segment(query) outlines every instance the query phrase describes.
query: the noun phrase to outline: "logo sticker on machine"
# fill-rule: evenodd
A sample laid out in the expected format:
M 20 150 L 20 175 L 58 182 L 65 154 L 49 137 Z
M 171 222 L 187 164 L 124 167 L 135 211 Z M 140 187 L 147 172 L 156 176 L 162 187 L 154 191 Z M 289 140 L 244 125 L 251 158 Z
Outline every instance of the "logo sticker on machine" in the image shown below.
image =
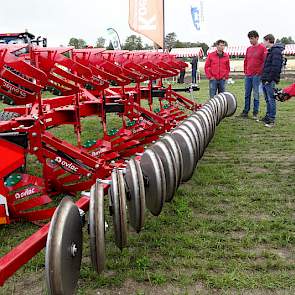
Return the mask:
M 5 81 L 3 83 L 3 87 L 7 89 L 9 91 L 14 94 L 19 95 L 25 98 L 27 96 L 25 92 L 19 88 Z
M 15 193 L 15 199 L 22 199 L 22 198 L 30 196 L 36 193 L 37 192 L 36 188 L 32 187 L 28 187 L 30 188 L 26 188 L 25 190 Z
M 58 156 L 55 158 L 55 162 L 62 166 L 63 167 L 67 170 L 74 171 L 72 172 L 77 172 L 78 169 L 79 168 L 70 162 L 68 162 L 62 159 L 62 158 Z

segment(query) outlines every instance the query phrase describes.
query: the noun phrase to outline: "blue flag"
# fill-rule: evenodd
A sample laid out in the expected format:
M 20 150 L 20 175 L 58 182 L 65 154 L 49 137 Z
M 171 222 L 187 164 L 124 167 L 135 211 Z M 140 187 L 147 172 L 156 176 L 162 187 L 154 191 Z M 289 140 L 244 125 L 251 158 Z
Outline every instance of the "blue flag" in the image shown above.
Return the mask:
M 201 20 L 200 10 L 200 7 L 196 6 L 191 6 L 191 12 L 193 23 L 195 27 L 199 32 L 201 28 L 200 22 Z

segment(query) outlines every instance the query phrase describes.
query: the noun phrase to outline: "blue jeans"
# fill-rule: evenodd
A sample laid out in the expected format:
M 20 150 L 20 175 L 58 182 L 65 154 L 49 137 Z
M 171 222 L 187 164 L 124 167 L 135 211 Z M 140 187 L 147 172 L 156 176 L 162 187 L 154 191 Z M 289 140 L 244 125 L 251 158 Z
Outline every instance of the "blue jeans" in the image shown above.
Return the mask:
M 273 122 L 275 121 L 276 113 L 276 101 L 274 96 L 274 92 L 275 82 L 270 82 L 272 83 L 263 84 L 263 90 L 267 108 L 266 111 L 266 118 Z
M 245 79 L 245 104 L 243 112 L 247 114 L 250 110 L 251 100 L 252 88 L 253 90 L 254 103 L 253 110 L 253 114 L 256 115 L 258 114 L 259 110 L 259 92 L 260 76 L 257 75 L 253 76 L 246 76 Z
M 196 80 L 197 82 L 196 78 L 196 74 L 197 74 L 196 70 L 192 70 L 192 84 L 196 84 Z
M 215 80 L 210 80 L 209 83 L 209 92 L 210 98 L 213 98 L 216 94 L 216 93 L 218 89 L 218 93 L 224 92 L 225 90 L 225 80 L 221 79 L 223 80 L 217 80 L 213 79 Z

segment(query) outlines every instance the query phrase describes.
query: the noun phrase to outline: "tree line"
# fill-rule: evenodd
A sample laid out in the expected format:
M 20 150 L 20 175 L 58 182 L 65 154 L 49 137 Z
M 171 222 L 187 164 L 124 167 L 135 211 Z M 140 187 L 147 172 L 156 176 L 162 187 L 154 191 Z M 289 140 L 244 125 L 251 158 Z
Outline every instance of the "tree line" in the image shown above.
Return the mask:
M 178 40 L 177 36 L 175 32 L 171 32 L 166 35 L 164 40 L 165 42 L 165 46 L 169 51 L 173 48 L 185 48 L 198 47 L 202 47 L 203 51 L 206 53 L 209 47 L 206 43 L 202 42 L 185 42 Z M 125 41 L 122 45 L 122 49 L 127 50 L 147 50 L 157 48 L 156 45 L 152 46 L 146 43 L 144 45 L 141 37 L 133 34 L 127 37 Z M 69 41 L 68 45 L 77 48 L 83 48 L 87 47 L 86 41 L 82 39 L 73 37 Z M 112 50 L 113 48 L 111 43 L 106 44 L 107 40 L 103 37 L 99 37 L 96 42 L 94 47 L 99 48 L 106 48 Z M 294 44 L 295 42 L 291 36 L 288 37 L 282 37 L 281 39 L 277 39 L 277 43 L 278 42 L 285 44 Z M 214 46 L 214 44 L 211 45 Z

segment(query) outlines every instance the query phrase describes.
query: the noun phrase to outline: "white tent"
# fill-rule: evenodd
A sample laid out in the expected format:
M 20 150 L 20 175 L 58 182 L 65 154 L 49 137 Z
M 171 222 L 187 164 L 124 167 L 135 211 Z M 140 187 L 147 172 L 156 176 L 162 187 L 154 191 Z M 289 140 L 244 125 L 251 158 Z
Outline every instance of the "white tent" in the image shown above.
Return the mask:
M 228 46 L 227 48 L 226 46 L 224 51 L 230 55 L 231 56 L 240 56 L 244 57 L 246 55 L 246 51 L 248 47 L 249 46 Z M 283 52 L 283 54 L 288 55 L 295 55 L 295 44 L 287 44 L 286 46 L 285 44 L 285 49 Z M 207 54 L 212 52 L 216 50 L 216 47 L 210 47 L 207 52 Z
M 200 47 L 195 47 L 191 48 L 172 48 L 172 51 L 171 49 L 170 54 L 175 55 L 177 57 L 193 57 L 195 56 L 202 57 L 204 56 L 204 52 L 202 48 Z

